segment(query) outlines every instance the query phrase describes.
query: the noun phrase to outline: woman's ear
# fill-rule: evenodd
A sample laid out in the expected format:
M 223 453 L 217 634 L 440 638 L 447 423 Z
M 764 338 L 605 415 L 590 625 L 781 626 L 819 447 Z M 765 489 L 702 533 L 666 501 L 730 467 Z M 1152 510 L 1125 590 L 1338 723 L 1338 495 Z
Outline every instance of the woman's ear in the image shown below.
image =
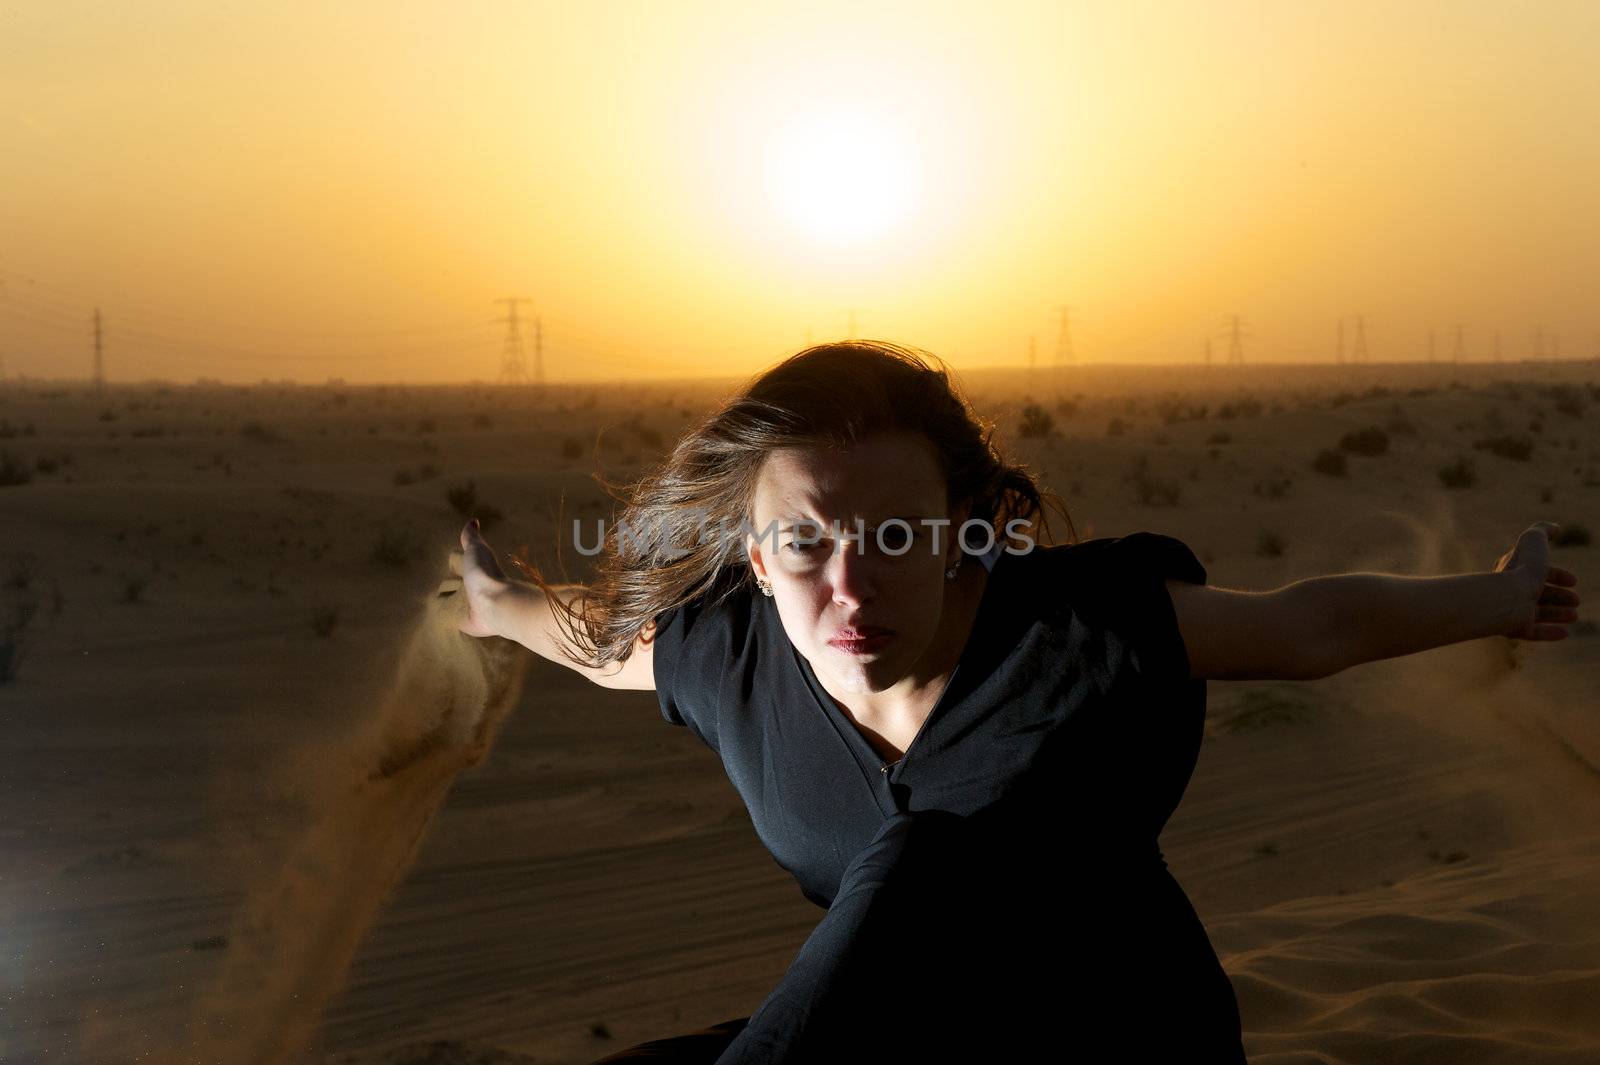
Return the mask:
M 765 561 L 759 540 L 751 536 L 747 536 L 745 542 L 745 548 L 750 567 L 755 577 L 759 579 L 767 579 L 767 574 Z
M 950 513 L 949 540 L 945 545 L 944 558 L 946 567 L 954 565 L 961 556 L 962 550 L 959 533 L 964 522 L 968 520 L 971 514 L 971 500 L 966 500 L 953 507 Z

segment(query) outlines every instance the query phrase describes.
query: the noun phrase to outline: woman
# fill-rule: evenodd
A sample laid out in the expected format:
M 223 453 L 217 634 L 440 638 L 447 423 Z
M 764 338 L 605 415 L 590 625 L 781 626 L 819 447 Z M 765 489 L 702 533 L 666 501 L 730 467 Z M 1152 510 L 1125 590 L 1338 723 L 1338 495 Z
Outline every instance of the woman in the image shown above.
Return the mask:
M 1557 640 L 1576 616 L 1575 576 L 1548 564 L 1547 523 L 1530 527 L 1490 573 L 1424 579 L 1362 574 L 1313 578 L 1261 595 L 1206 586 L 1203 566 L 1180 541 L 1148 533 L 1047 547 L 1050 497 L 1022 467 L 1007 463 L 935 359 L 892 344 L 863 341 L 811 347 L 765 373 L 681 441 L 663 467 L 637 485 L 588 587 L 508 579 L 472 522 L 462 534 L 467 635 L 508 637 L 609 687 L 655 690 L 666 721 L 688 727 L 719 754 L 764 843 L 809 899 L 828 909 L 775 990 L 751 1016 L 605 1059 L 712 1062 L 849 1061 L 887 1053 L 906 1060 L 999 1060 L 1027 1055 L 1244 1061 L 1233 991 L 1191 906 L 1165 866 L 1156 839 L 1186 786 L 1200 749 L 1207 678 L 1321 678 L 1357 663 L 1492 634 Z

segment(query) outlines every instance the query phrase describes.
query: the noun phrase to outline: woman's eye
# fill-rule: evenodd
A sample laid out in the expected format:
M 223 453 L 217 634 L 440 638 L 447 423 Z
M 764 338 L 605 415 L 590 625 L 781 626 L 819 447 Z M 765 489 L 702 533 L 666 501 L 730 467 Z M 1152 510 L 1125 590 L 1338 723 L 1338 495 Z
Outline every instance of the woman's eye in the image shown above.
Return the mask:
M 876 532 L 876 539 L 880 547 L 887 552 L 898 553 L 908 549 L 914 540 L 914 532 L 906 526 L 898 525 L 886 525 L 880 527 Z

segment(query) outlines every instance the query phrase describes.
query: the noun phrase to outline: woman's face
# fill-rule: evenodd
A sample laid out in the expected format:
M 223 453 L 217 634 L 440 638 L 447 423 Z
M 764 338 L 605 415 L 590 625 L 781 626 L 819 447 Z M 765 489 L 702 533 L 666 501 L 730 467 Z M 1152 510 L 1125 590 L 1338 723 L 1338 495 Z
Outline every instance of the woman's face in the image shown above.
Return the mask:
M 843 452 L 811 448 L 776 449 L 763 461 L 752 503 L 753 536 L 746 543 L 755 576 L 769 582 L 786 633 L 798 650 L 835 690 L 862 693 L 882 691 L 908 676 L 935 637 L 944 604 L 947 569 L 958 555 L 954 536 L 960 520 L 948 510 L 947 488 L 932 444 L 919 434 L 897 433 L 876 435 Z

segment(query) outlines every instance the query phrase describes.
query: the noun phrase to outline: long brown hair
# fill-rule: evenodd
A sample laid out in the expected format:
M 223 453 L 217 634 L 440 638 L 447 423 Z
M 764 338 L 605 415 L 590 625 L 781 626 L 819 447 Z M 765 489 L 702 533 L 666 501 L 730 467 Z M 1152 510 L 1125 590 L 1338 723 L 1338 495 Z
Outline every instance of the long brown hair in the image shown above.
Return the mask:
M 557 597 L 536 570 L 525 562 L 519 567 L 548 594 L 575 661 L 595 668 L 627 659 L 637 638 L 660 613 L 702 596 L 718 602 L 751 578 L 742 537 L 703 535 L 705 528 L 744 528 L 762 462 L 773 449 L 788 447 L 848 448 L 877 432 L 918 432 L 933 444 L 946 479 L 949 505 L 970 504 L 969 519 L 988 521 L 1002 540 L 1007 523 L 1017 518 L 1032 524 L 1037 542 L 1051 543 L 1047 504 L 1064 518 L 1071 543 L 1077 535 L 1060 497 L 1040 487 L 1026 468 L 1004 459 L 993 442 L 994 424 L 975 413 L 937 356 L 885 341 L 857 340 L 811 346 L 767 370 L 681 439 L 664 463 L 633 485 L 618 521 L 606 534 L 595 579 L 569 604 Z

